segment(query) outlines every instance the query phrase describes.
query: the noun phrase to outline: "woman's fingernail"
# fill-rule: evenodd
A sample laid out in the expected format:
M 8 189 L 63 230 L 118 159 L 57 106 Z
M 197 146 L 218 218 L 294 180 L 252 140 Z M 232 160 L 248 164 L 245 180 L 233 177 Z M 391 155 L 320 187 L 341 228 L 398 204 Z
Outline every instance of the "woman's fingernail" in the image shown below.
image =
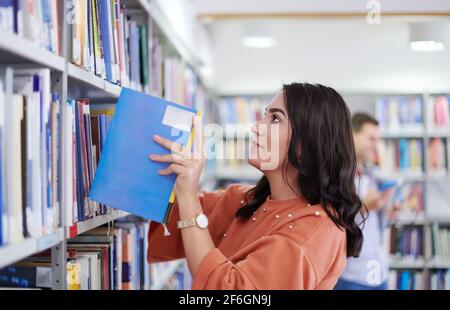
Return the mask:
M 152 154 L 151 153 L 148 157 L 151 159 L 154 159 L 154 155 Z
M 161 137 L 159 135 L 155 135 L 152 137 L 156 140 L 157 140 Z

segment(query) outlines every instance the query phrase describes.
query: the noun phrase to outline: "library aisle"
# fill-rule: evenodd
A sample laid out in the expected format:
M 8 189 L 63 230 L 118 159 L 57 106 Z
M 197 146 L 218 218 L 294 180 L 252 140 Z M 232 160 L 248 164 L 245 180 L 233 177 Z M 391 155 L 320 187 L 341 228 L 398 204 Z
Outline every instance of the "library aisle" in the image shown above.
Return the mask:
M 366 163 L 380 193 L 388 189 L 390 196 L 379 209 L 369 211 L 369 217 L 380 219 L 374 233 L 379 234 L 378 255 L 387 259 L 376 262 L 380 275 L 375 286 L 370 280 L 374 265 L 349 258 L 339 281 L 356 283 L 359 289 L 382 287 L 391 290 L 450 290 L 450 2 L 435 0 L 424 1 L 382 0 L 336 2 L 327 0 L 251 0 L 247 1 L 229 0 L 0 0 L 0 289 L 85 290 L 191 290 L 193 280 L 180 243 L 175 260 L 149 263 L 152 241 L 148 236 L 155 233 L 155 222 L 94 199 L 90 196 L 97 170 L 111 148 L 108 132 L 119 121 L 117 103 L 125 87 L 202 113 L 207 157 L 199 181 L 199 190 L 209 192 L 223 190 L 236 183 L 254 185 L 265 175 L 248 162 L 255 133 L 251 126 L 266 117 L 266 107 L 285 84 L 298 83 L 322 84 L 333 88 L 342 95 L 352 115 L 365 115 L 367 124 L 376 126 L 376 147 Z M 175 233 L 169 227 L 180 219 L 171 216 L 164 224 L 165 234 Z M 162 123 L 176 122 L 180 114 L 166 114 Z M 358 282 L 354 272 L 357 265 L 367 283 Z M 163 209 L 170 215 L 173 199 L 167 205 L 147 207 Z M 149 184 L 154 190 L 167 183 Z M 230 238 L 224 228 L 220 238 Z

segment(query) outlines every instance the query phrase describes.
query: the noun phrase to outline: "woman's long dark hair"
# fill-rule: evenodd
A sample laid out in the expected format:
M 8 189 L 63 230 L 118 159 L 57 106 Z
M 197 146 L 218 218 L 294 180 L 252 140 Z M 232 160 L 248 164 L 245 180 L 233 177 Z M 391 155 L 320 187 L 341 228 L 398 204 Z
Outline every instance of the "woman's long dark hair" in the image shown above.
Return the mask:
M 294 83 L 283 86 L 284 101 L 291 127 L 292 133 L 287 153 L 287 159 L 283 163 L 283 173 L 286 180 L 288 164 L 298 171 L 298 190 L 310 204 L 321 204 L 322 208 L 338 227 L 346 230 L 347 246 L 347 256 L 357 257 L 362 247 L 363 237 L 361 229 L 355 220 L 355 216 L 362 211 L 362 203 L 356 192 L 355 185 L 355 175 L 357 168 L 357 164 L 353 139 L 350 113 L 343 98 L 334 89 L 318 84 Z M 236 212 L 236 217 L 244 220 L 249 218 L 266 200 L 270 193 L 270 187 L 267 179 L 264 175 L 254 187 L 246 193 L 246 204 Z

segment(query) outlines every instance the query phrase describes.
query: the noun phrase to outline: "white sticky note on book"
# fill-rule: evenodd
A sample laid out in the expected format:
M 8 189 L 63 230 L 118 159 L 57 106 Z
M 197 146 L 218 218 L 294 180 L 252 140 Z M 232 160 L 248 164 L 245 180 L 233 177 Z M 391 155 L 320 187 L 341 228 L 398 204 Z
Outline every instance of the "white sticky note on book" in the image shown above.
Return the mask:
M 189 132 L 191 131 L 192 124 L 192 120 L 194 113 L 172 106 L 168 105 L 165 111 L 163 119 L 162 124 L 178 129 L 182 131 Z

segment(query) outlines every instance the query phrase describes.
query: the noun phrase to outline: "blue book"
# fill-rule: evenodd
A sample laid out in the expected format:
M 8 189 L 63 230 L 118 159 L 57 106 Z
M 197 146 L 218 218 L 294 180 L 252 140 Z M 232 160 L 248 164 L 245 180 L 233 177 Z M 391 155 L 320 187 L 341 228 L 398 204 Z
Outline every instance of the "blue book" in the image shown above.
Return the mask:
M 404 271 L 401 273 L 400 284 L 400 290 L 410 290 L 411 284 L 411 275 L 409 271 Z
M 152 162 L 148 157 L 149 154 L 167 154 L 171 152 L 152 140 L 155 134 L 183 145 L 187 146 L 190 139 L 192 128 L 192 117 L 197 113 L 195 109 L 190 108 L 126 88 L 123 88 L 116 107 L 113 119 L 110 125 L 106 142 L 103 148 L 100 160 L 90 193 L 91 199 L 114 208 L 120 209 L 136 215 L 162 223 L 167 223 L 170 211 L 169 202 L 173 201 L 172 191 L 177 175 L 162 176 L 158 174 L 159 170 L 167 167 L 167 163 Z
M 110 33 L 111 29 L 109 28 L 108 17 L 109 16 L 108 11 L 108 6 L 111 2 L 108 0 L 99 0 L 100 4 L 99 22 L 101 31 L 100 30 L 101 39 L 103 46 L 104 59 L 105 63 L 106 78 L 108 81 L 112 81 L 111 53 L 110 42 Z

